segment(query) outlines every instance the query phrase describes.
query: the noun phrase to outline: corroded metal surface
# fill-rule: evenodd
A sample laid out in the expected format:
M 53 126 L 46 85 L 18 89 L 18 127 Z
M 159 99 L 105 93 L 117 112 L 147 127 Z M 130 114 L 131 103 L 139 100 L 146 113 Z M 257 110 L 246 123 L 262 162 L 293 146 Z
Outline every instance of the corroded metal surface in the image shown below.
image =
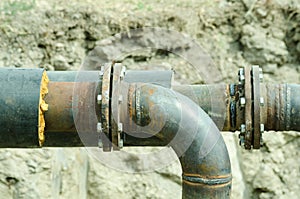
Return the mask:
M 260 75 L 259 66 L 252 66 L 252 85 L 253 105 L 253 144 L 252 144 L 254 149 L 259 149 L 261 144 L 261 106 L 260 102 L 262 98 L 261 99 L 260 82 Z
M 244 89 L 245 97 L 245 137 L 245 141 L 244 145 L 245 149 L 251 149 L 252 144 L 253 140 L 253 133 L 252 135 L 253 128 L 253 124 L 252 117 L 253 111 L 252 94 L 251 71 L 251 67 L 245 67 L 244 71 L 245 79 Z
M 101 147 L 103 147 L 103 151 L 111 151 L 112 147 L 111 138 L 111 128 L 110 119 L 111 107 L 110 100 L 112 93 L 111 87 L 110 87 L 112 79 L 111 80 L 112 70 L 111 64 L 105 64 L 104 67 L 104 71 L 102 79 L 102 88 L 101 92 L 102 98 L 100 108 L 101 106 L 101 117 L 102 129 L 103 135 L 101 132 L 101 140 L 98 141 L 101 142 Z
M 124 143 L 122 132 L 123 130 L 123 125 L 120 121 L 120 104 L 123 103 L 123 96 L 120 91 L 121 87 L 121 82 L 124 78 L 125 72 L 125 67 L 118 63 L 117 63 L 112 66 L 113 67 L 112 86 L 111 110 L 111 122 L 111 139 L 112 145 L 114 150 L 119 150 L 123 147 Z
M 62 146 L 66 147 L 77 146 L 83 146 L 83 142 L 87 146 L 97 146 L 97 138 L 96 129 L 93 128 L 95 121 L 96 123 L 94 116 L 90 110 L 97 106 L 93 104 L 95 92 L 97 86 L 97 82 L 82 82 L 78 83 L 74 82 L 50 82 L 48 88 L 49 92 L 45 99 L 49 106 L 49 111 L 46 112 L 45 117 L 46 124 L 45 133 L 46 138 L 44 146 Z
M 266 93 L 266 113 L 267 117 L 266 118 L 265 129 L 268 130 L 282 131 L 287 130 L 291 130 L 300 131 L 300 102 L 299 98 L 300 94 L 300 85 L 292 84 L 263 84 L 262 86 Z
M 234 114 L 235 106 L 233 112 L 230 107 L 231 105 L 231 101 L 230 90 L 229 85 L 221 84 L 215 85 L 196 85 L 174 86 L 172 89 L 177 92 L 186 96 L 196 103 L 200 107 L 210 116 L 220 130 L 227 131 L 235 131 L 236 129 L 235 127 L 230 124 L 235 124 L 235 116 L 231 116 L 231 112 Z
M 143 127 L 143 132 L 157 139 L 145 138 L 152 141 L 146 144 L 155 145 L 158 143 L 164 143 L 172 147 L 179 157 L 182 166 L 183 174 L 183 187 L 182 198 L 230 198 L 231 176 L 230 162 L 226 146 L 221 136 L 216 138 L 216 142 L 209 150 L 206 155 L 202 156 L 205 148 L 203 145 L 207 140 L 205 140 L 208 135 L 213 135 L 219 132 L 217 128 L 208 116 L 193 102 L 187 98 L 170 90 L 148 84 L 140 85 L 136 85 L 132 84 L 129 89 L 134 91 L 133 95 L 129 95 L 128 110 L 130 118 L 129 121 L 135 121 L 134 125 L 127 121 L 121 121 L 126 125 L 126 129 L 130 132 L 135 131 L 135 125 L 136 125 Z M 153 112 L 152 110 L 157 105 L 164 107 L 163 111 L 158 110 Z M 137 137 L 131 136 L 131 141 Z M 137 138 L 136 143 L 141 139 Z M 197 129 L 194 133 L 192 129 Z M 160 131 L 153 131 L 155 129 Z

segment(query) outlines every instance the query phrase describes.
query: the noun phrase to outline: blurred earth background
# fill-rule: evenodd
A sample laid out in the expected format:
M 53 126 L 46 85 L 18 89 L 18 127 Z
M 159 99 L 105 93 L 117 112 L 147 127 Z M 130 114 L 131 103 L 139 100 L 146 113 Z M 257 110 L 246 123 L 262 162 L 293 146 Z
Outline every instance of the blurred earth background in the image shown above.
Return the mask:
M 29 68 L 38 67 L 50 70 L 78 70 L 87 54 L 97 46 L 102 49 L 101 58 L 109 61 L 114 51 L 120 51 L 119 47 L 113 48 L 106 48 L 112 41 L 115 34 L 137 28 L 150 27 L 159 27 L 178 31 L 194 39 L 209 53 L 222 75 L 224 83 L 236 82 L 238 68 L 257 63 L 263 68 L 265 75 L 265 82 L 288 83 L 300 83 L 300 0 L 207 0 L 195 1 L 175 0 L 171 1 L 163 0 L 127 0 L 123 1 L 113 0 L 78 0 L 74 1 L 58 0 L 0 0 L 0 66 Z M 0 198 L 26 199 L 47 198 L 100 199 L 123 198 L 142 199 L 146 198 L 165 199 L 181 199 L 181 170 L 179 162 L 174 162 L 170 166 L 145 174 L 133 174 L 121 172 L 104 166 L 87 153 L 84 148 L 44 148 L 40 149 L 0 149 Z M 265 143 L 260 151 L 244 151 L 238 145 L 237 133 L 223 132 L 231 158 L 233 178 L 232 199 L 246 198 L 272 199 L 270 198 L 295 199 L 300 197 L 300 134 L 295 132 L 268 132 L 263 135 Z M 119 59 L 129 68 L 146 68 L 153 65 L 159 65 L 164 68 L 175 70 L 177 81 L 181 83 L 204 83 L 184 60 L 172 54 L 158 51 L 132 52 Z M 135 157 L 127 167 L 138 168 L 141 162 Z M 171 49 L 179 48 L 180 43 L 164 44 Z M 162 42 L 153 37 L 150 42 Z

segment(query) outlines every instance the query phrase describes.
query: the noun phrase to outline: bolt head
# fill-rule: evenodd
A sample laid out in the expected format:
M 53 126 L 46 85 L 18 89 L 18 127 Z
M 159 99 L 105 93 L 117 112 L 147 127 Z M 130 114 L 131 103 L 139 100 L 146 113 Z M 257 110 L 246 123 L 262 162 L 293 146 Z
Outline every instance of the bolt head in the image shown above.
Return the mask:
M 260 132 L 263 133 L 264 133 L 264 124 L 260 124 Z
M 241 130 L 241 133 L 245 133 L 246 132 L 246 128 L 245 124 L 241 124 L 241 128 L 240 126 Z
M 119 142 L 119 148 L 123 148 L 124 144 L 124 143 L 123 139 L 120 139 Z
M 259 68 L 259 76 L 260 82 L 263 82 L 263 73 L 262 68 Z
M 244 107 L 246 103 L 246 99 L 243 97 L 240 98 L 240 103 L 241 107 Z
M 98 146 L 99 148 L 103 148 L 103 143 L 101 139 L 99 139 L 98 142 Z
M 263 106 L 264 106 L 264 98 L 262 97 L 260 97 L 260 105 Z
M 123 98 L 123 97 L 124 96 L 120 95 L 118 100 L 120 104 L 121 102 L 122 104 Z
M 100 104 L 102 99 L 102 95 L 98 94 L 100 95 L 97 95 L 97 103 Z
M 118 125 L 118 131 L 121 132 L 123 131 L 123 125 L 124 124 L 120 123 Z
M 104 94 L 106 100 L 108 101 L 109 99 L 109 91 L 105 91 Z
M 99 121 L 97 124 L 97 133 L 102 133 L 102 125 Z
M 244 75 L 244 68 L 240 68 L 239 71 L 238 75 L 240 75 L 238 76 Z
M 260 145 L 262 148 L 263 144 L 263 139 L 264 138 L 260 137 Z
M 239 137 L 240 138 L 239 142 L 240 146 L 244 146 L 245 142 L 244 136 L 240 134 Z
M 101 66 L 101 68 L 99 72 L 99 76 L 103 76 L 104 72 L 104 66 Z
M 244 84 L 245 79 L 244 72 L 244 68 L 240 68 L 238 73 L 239 77 L 239 82 L 240 84 Z
M 124 65 L 121 70 L 120 77 L 121 80 L 123 80 L 125 76 L 126 71 L 126 67 Z

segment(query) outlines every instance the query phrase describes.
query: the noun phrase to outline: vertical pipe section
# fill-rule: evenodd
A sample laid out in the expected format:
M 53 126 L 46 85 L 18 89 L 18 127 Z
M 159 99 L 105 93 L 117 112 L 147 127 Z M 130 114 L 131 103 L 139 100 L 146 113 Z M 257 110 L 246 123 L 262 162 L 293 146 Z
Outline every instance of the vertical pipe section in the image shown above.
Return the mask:
M 183 187 L 182 198 L 186 199 L 203 198 L 229 198 L 231 187 L 231 172 L 230 161 L 227 149 L 223 139 L 214 123 L 204 111 L 195 103 L 186 97 L 172 90 L 157 86 L 148 84 L 130 84 L 127 89 L 123 88 L 121 89 L 127 92 L 128 100 L 122 108 L 121 115 L 121 119 L 125 132 L 130 133 L 131 140 L 137 137 L 137 141 L 143 136 L 150 137 L 152 136 L 158 138 L 148 145 L 156 145 L 156 142 L 166 143 L 174 149 L 180 160 L 183 172 Z
M 39 116 L 43 114 L 40 109 L 47 109 L 47 105 L 42 103 L 41 91 L 42 85 L 47 79 L 43 69 L 27 69 L 5 68 L 0 68 L 0 83 L 1 87 L 0 92 L 0 147 L 38 147 L 43 141 L 43 129 L 44 123 L 43 119 Z M 47 92 L 46 87 L 43 92 Z

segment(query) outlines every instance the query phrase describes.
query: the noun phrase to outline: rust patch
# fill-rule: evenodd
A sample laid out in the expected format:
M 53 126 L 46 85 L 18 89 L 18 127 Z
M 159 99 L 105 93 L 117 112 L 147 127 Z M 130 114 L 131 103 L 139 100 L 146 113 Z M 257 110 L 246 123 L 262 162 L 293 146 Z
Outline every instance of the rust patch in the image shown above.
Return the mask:
M 44 70 L 41 82 L 40 96 L 39 105 L 39 124 L 38 133 L 39 141 L 39 145 L 42 146 L 45 140 L 44 130 L 46 125 L 45 122 L 44 112 L 48 110 L 48 105 L 45 101 L 44 99 L 46 95 L 48 92 L 48 87 L 49 79 L 46 73 Z
M 210 176 L 198 174 L 185 173 L 184 171 L 183 175 L 192 177 L 196 177 L 210 179 L 218 179 L 229 178 L 233 175 L 230 174 L 226 175 L 222 175 L 214 176 L 212 175 Z
M 202 187 L 219 188 L 226 187 L 230 185 L 231 185 L 232 181 L 227 182 L 227 183 L 215 185 L 209 185 L 197 183 L 190 182 L 185 180 L 182 180 L 182 183 L 186 184 L 190 186 L 198 186 Z

